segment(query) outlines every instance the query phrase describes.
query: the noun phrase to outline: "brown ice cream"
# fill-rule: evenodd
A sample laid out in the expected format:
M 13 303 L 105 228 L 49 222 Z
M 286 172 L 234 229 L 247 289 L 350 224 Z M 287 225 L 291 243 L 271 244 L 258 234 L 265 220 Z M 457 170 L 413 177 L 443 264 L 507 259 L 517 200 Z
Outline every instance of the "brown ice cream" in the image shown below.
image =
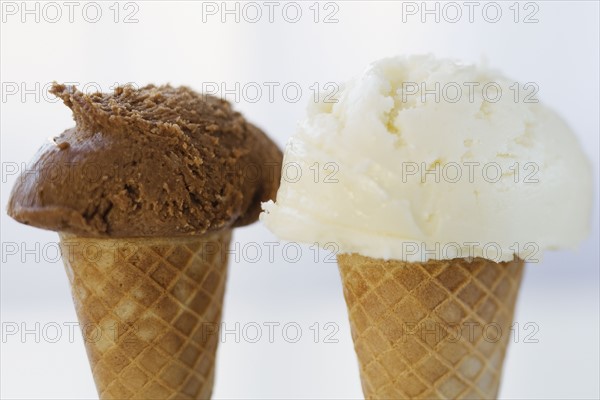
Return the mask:
M 76 127 L 69 129 L 41 148 L 28 168 L 14 186 L 8 205 L 8 214 L 19 222 L 42 228 L 89 237 L 131 237 L 197 235 L 254 222 L 260 213 L 260 202 L 274 199 L 280 179 L 282 153 L 261 130 L 249 123 L 225 101 L 211 96 L 198 94 L 188 88 L 150 85 L 141 88 L 119 87 L 111 94 L 84 94 L 73 87 L 56 84 L 51 89 L 73 111 Z
M 40 150 L 29 167 L 18 179 L 9 200 L 8 214 L 19 222 L 59 232 L 62 253 L 80 326 L 97 328 L 101 334 L 99 340 L 86 340 L 85 345 L 100 399 L 187 399 L 210 398 L 212 390 L 232 228 L 254 222 L 259 215 L 261 202 L 274 198 L 279 184 L 282 154 L 261 130 L 250 124 L 225 101 L 209 96 L 202 96 L 185 87 L 147 86 L 139 89 L 120 87 L 111 94 L 84 94 L 71 87 L 55 84 L 51 90 L 73 110 L 76 127 L 67 130 Z M 92 256 L 86 251 L 91 245 L 97 252 Z M 111 327 L 119 327 L 119 334 L 111 334 Z

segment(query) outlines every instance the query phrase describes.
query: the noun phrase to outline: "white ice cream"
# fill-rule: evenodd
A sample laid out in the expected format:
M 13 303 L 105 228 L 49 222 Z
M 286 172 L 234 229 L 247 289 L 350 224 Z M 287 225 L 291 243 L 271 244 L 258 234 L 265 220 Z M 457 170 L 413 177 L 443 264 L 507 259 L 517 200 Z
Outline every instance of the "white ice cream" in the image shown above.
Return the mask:
M 340 88 L 336 103 L 320 103 L 310 106 L 308 116 L 288 143 L 285 153 L 282 179 L 276 202 L 265 203 L 261 219 L 271 231 L 285 240 L 319 244 L 343 253 L 356 253 L 377 258 L 419 261 L 460 257 L 483 257 L 497 261 L 511 260 L 514 254 L 530 262 L 539 260 L 543 250 L 575 247 L 588 233 L 592 200 L 591 167 L 571 130 L 557 114 L 536 102 L 535 86 L 523 87 L 489 69 L 426 56 L 387 58 L 372 64 L 363 74 Z

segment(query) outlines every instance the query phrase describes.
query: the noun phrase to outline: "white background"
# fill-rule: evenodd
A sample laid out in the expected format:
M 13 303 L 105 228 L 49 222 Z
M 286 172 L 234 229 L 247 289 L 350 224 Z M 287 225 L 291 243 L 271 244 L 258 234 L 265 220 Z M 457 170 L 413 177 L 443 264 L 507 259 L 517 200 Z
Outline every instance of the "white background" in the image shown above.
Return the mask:
M 201 91 L 205 82 L 223 82 L 230 88 L 250 82 L 297 82 L 304 91 L 300 102 L 288 102 L 277 89 L 272 104 L 265 93 L 255 104 L 241 99 L 234 105 L 284 147 L 311 98 L 311 84 L 343 81 L 360 72 L 370 61 L 395 54 L 428 53 L 475 62 L 484 57 L 494 66 L 520 82 L 536 82 L 541 89 L 537 97 L 560 112 L 578 136 L 594 166 L 594 181 L 598 180 L 598 48 L 598 2 L 536 2 L 526 10 L 521 2 L 519 23 L 515 23 L 510 1 L 499 3 L 503 15 L 498 23 L 487 22 L 482 14 L 484 2 L 474 11 L 472 24 L 463 5 L 461 19 L 455 24 L 429 15 L 423 24 L 418 13 L 403 20 L 402 2 L 337 2 L 336 23 L 322 23 L 324 16 L 336 8 L 319 4 L 321 22 L 315 24 L 310 2 L 301 4 L 302 16 L 298 23 L 287 22 L 282 16 L 283 2 L 275 10 L 271 24 L 265 6 L 261 20 L 253 24 L 229 14 L 223 23 L 220 15 L 204 15 L 202 2 L 134 2 L 136 8 L 119 5 L 119 23 L 109 2 L 99 3 L 103 14 L 96 24 L 85 20 L 80 2 L 69 23 L 68 7 L 58 1 L 63 16 L 53 24 L 57 11 L 38 3 L 38 15 L 23 14 L 22 3 L 3 2 L 1 41 L 2 108 L 1 112 L 2 202 L 3 211 L 16 176 L 8 173 L 8 166 L 28 160 L 46 139 L 73 125 L 69 110 L 41 90 L 49 81 L 95 83 L 106 92 L 116 82 L 184 84 Z M 321 251 L 315 264 L 313 252 L 305 246 L 300 261 L 287 262 L 279 247 L 271 261 L 263 245 L 263 256 L 255 263 L 231 260 L 224 319 L 227 330 L 253 322 L 299 323 L 304 333 L 298 343 L 287 343 L 280 329 L 275 331 L 274 343 L 269 343 L 265 326 L 258 344 L 228 335 L 220 345 L 215 398 L 361 398 L 360 384 L 336 264 L 325 262 L 326 253 Z M 547 252 L 542 263 L 528 266 L 515 317 L 521 328 L 519 340 L 509 349 L 501 392 L 503 398 L 599 398 L 598 192 L 596 183 L 592 233 L 577 252 Z M 76 320 L 62 263 L 48 250 L 45 259 L 23 254 L 9 255 L 4 253 L 6 243 L 51 249 L 58 235 L 18 224 L 1 213 L 3 252 L 1 275 L 1 314 L 3 333 L 16 325 L 20 332 L 1 338 L 1 398 L 93 398 L 97 397 L 80 335 L 70 341 L 66 324 Z M 264 228 L 259 223 L 236 231 L 234 239 L 241 252 L 248 243 L 277 240 Z M 323 343 L 323 323 L 334 322 L 340 330 L 333 336 L 339 343 Z M 537 343 L 525 343 L 523 325 L 530 321 L 538 325 Z M 522 19 L 538 6 L 537 23 L 523 24 Z M 21 338 L 21 329 L 34 329 L 39 321 L 39 344 L 33 333 Z M 317 344 L 309 327 L 320 322 L 321 336 Z M 124 16 L 136 10 L 137 23 L 123 23 Z M 53 323 L 60 325 L 62 335 L 55 344 L 46 340 L 57 335 Z M 87 8 L 87 20 L 95 18 L 95 10 Z M 254 10 L 246 9 L 245 17 L 254 18 Z M 446 9 L 448 18 L 454 18 L 454 10 Z M 26 96 L 23 89 L 34 89 Z

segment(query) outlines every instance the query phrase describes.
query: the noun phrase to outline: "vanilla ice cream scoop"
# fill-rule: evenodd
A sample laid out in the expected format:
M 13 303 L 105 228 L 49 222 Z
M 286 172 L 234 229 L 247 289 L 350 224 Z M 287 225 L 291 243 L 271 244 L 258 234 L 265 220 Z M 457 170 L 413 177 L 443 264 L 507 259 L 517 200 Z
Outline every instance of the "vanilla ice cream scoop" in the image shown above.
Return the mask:
M 574 248 L 588 234 L 592 201 L 591 167 L 572 131 L 556 113 L 538 102 L 536 83 L 521 85 L 486 67 L 462 64 L 429 56 L 386 58 L 374 63 L 361 75 L 340 88 L 333 101 L 326 98 L 309 108 L 308 116 L 288 144 L 285 152 L 281 183 L 276 202 L 264 203 L 261 219 L 271 231 L 285 240 L 314 243 L 345 253 L 357 253 L 368 257 L 403 260 L 411 262 L 462 257 L 483 257 L 497 262 L 512 260 L 515 255 L 529 263 L 539 260 L 544 249 Z

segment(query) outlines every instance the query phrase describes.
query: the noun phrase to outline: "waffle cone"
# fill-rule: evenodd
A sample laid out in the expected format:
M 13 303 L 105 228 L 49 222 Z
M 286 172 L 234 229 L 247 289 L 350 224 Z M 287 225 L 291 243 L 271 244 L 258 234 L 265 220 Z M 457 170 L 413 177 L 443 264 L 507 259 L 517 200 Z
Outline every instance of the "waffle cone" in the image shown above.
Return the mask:
M 490 399 L 497 397 L 504 358 L 509 339 L 516 299 L 522 276 L 524 262 L 518 259 L 510 262 L 497 263 L 481 258 L 472 259 L 433 260 L 423 263 L 412 263 L 392 260 L 386 261 L 353 254 L 338 255 L 338 262 L 348 309 L 353 340 L 358 358 L 363 391 L 366 399 L 415 398 L 439 399 L 454 398 Z
M 110 239 L 82 238 L 61 234 L 61 245 L 66 269 L 71 285 L 74 302 L 97 389 L 101 399 L 190 399 L 207 398 L 211 396 L 214 378 L 216 352 L 227 268 L 227 250 L 231 236 L 230 230 L 200 237 Z

